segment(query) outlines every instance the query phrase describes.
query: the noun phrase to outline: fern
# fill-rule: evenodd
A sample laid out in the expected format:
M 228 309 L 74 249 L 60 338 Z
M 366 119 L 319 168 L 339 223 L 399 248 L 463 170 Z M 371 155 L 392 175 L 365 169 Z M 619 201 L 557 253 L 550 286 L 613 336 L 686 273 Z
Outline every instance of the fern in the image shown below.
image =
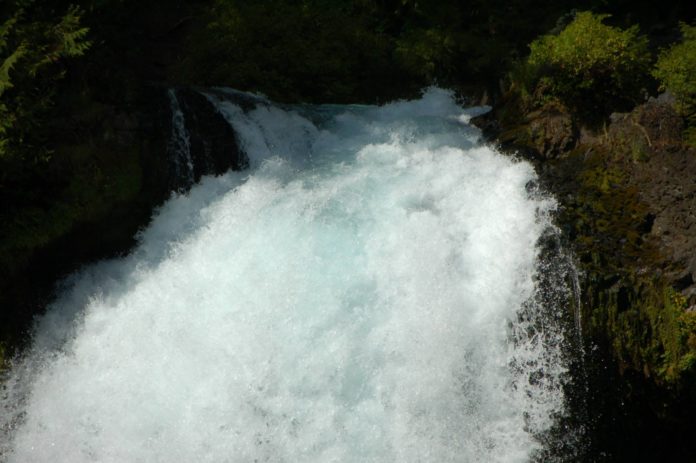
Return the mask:
M 66 14 L 55 28 L 56 36 L 62 41 L 62 45 L 60 49 L 60 57 L 70 57 L 81 56 L 91 47 L 91 42 L 85 39 L 90 29 L 86 27 L 80 27 L 80 22 L 81 10 L 76 6 L 71 6 Z
M 80 25 L 82 10 L 72 5 L 63 15 L 52 20 L 32 20 L 24 14 L 24 7 L 31 7 L 34 0 L 17 0 L 15 11 L 10 13 L 10 18 L 0 23 L 0 162 L 5 163 L 14 163 L 18 169 L 44 161 L 47 150 L 38 142 L 47 111 L 52 107 L 57 82 L 65 76 L 65 68 L 58 63 L 63 59 L 84 55 L 91 45 L 87 38 L 89 29 Z M 0 189 L 2 186 L 2 179 L 0 174 Z
M 20 59 L 27 54 L 27 48 L 23 42 L 13 53 L 3 60 L 2 65 L 0 65 L 0 98 L 6 90 L 13 87 L 10 75 L 10 72 Z
M 18 19 L 17 13 L 15 16 L 5 21 L 0 27 L 0 53 L 4 52 L 8 45 L 8 38 L 9 34 L 13 31 L 15 25 Z

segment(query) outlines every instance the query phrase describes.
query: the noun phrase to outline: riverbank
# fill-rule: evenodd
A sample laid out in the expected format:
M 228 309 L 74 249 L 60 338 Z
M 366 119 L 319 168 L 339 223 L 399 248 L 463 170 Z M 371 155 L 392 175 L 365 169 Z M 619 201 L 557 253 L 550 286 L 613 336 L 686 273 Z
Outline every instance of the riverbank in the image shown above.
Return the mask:
M 544 188 L 558 199 L 560 206 L 556 220 L 567 246 L 574 252 L 581 279 L 581 317 L 586 359 L 583 372 L 576 372 L 588 383 L 587 414 L 595 420 L 590 426 L 595 455 L 608 454 L 604 461 L 650 461 L 668 457 L 692 462 L 695 448 L 689 436 L 696 405 L 694 361 L 696 357 L 696 256 L 693 251 L 696 247 L 696 151 L 682 140 L 682 119 L 677 115 L 671 99 L 664 95 L 639 106 L 629 113 L 613 113 L 608 124 L 599 131 L 583 127 L 575 116 L 557 105 L 510 118 L 515 102 L 503 99 L 491 113 L 474 120 L 490 141 L 509 153 L 521 156 L 534 164 Z

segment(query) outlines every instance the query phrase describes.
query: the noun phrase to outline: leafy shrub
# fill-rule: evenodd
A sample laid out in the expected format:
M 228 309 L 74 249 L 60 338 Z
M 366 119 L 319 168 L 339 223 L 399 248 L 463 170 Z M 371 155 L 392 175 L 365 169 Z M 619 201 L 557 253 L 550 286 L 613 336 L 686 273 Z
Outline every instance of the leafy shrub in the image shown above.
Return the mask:
M 441 0 L 434 2 L 411 0 L 301 0 L 207 0 L 199 3 L 202 13 L 196 14 L 186 37 L 181 61 L 169 69 L 172 82 L 201 85 L 226 85 L 245 90 L 261 91 L 276 100 L 327 102 L 373 102 L 418 95 L 419 88 L 436 83 L 443 86 L 497 91 L 498 80 L 531 39 L 551 27 L 554 18 L 570 4 L 570 0 L 559 0 L 543 9 L 536 8 L 536 0 L 521 0 L 508 4 L 486 0 Z
M 64 14 L 56 16 L 49 7 L 31 0 L 15 2 L 15 6 L 7 9 L 4 15 L 0 11 L 0 206 L 4 213 L 15 198 L 26 194 L 26 190 L 17 186 L 32 184 L 36 175 L 44 171 L 50 156 L 46 119 L 52 109 L 59 82 L 65 75 L 64 59 L 83 55 L 90 45 L 86 38 L 88 29 L 80 25 L 81 10 L 71 6 Z
M 677 110 L 687 119 L 686 140 L 692 145 L 696 145 L 696 26 L 691 26 L 681 23 L 681 29 L 683 40 L 660 53 L 653 74 L 658 79 L 662 90 L 668 90 L 676 99 Z
M 44 112 L 51 107 L 53 94 L 55 90 L 55 82 L 64 76 L 64 69 L 59 65 L 60 59 L 83 55 L 91 44 L 85 39 L 88 29 L 80 26 L 81 11 L 76 7 L 70 7 L 66 13 L 52 22 L 28 20 L 23 8 L 17 7 L 10 17 L 4 19 L 0 18 L 0 160 L 6 161 L 14 157 L 23 157 L 26 153 L 22 149 L 37 127 Z M 30 162 L 35 162 L 41 156 L 35 146 L 26 151 L 35 154 L 34 159 L 25 159 Z M 31 1 L 23 3 L 31 5 Z
M 556 35 L 543 35 L 530 44 L 531 52 L 526 61 L 513 73 L 530 92 L 537 103 L 543 103 L 544 98 L 556 98 L 582 115 L 591 117 L 604 116 L 610 111 L 629 107 L 640 100 L 650 62 L 647 39 L 639 34 L 637 25 L 624 30 L 603 24 L 608 15 L 600 15 L 589 12 L 579 12 L 574 20 Z

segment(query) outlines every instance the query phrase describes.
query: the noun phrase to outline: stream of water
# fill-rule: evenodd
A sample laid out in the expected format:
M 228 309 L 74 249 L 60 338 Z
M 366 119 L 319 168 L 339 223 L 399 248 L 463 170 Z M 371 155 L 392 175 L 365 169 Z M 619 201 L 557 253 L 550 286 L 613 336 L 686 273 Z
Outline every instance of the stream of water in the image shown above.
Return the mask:
M 141 232 L 137 248 L 127 257 L 91 265 L 62 282 L 60 294 L 37 323 L 31 347 L 7 375 L 1 400 L 0 460 L 19 462 L 524 462 L 542 447 L 539 439 L 564 409 L 563 378 L 567 370 L 560 347 L 562 329 L 548 325 L 541 334 L 533 317 L 519 317 L 523 306 L 544 313 L 555 308 L 533 306 L 540 261 L 537 241 L 551 227 L 549 215 L 556 203 L 530 187 L 536 178 L 532 165 L 506 157 L 480 142 L 480 133 L 468 123 L 481 108 L 462 109 L 447 90 L 430 89 L 418 100 L 380 106 L 277 106 L 264 102 L 245 112 L 221 89 L 207 95 L 234 128 L 250 161 L 250 170 L 205 178 L 185 194 L 176 194 L 157 211 L 150 226 Z

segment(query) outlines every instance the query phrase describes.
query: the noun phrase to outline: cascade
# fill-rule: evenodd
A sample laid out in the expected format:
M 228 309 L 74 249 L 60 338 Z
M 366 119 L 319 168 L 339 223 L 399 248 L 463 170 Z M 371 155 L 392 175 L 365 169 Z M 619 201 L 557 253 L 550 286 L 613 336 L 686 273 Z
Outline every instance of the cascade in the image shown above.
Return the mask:
M 170 103 L 172 117 L 171 126 L 172 131 L 169 143 L 167 147 L 169 158 L 172 163 L 175 176 L 179 179 L 184 189 L 190 187 L 194 182 L 194 167 L 191 152 L 190 137 L 185 125 L 185 117 L 177 97 L 175 89 L 168 89 L 168 96 Z
M 563 278 L 543 278 L 554 273 L 545 262 L 538 242 L 553 230 L 550 218 L 556 201 L 530 187 L 537 179 L 530 164 L 507 157 L 481 142 L 479 131 L 468 123 L 482 108 L 460 108 L 449 91 L 431 88 L 418 100 L 397 102 L 378 107 L 357 105 L 280 106 L 251 95 L 240 105 L 237 93 L 223 88 L 206 91 L 205 96 L 233 128 L 250 169 L 204 177 L 186 193 L 178 193 L 158 209 L 130 256 L 87 266 L 61 283 L 58 296 L 35 326 L 31 346 L 6 375 L 0 400 L 0 460 L 10 462 L 423 462 L 524 462 L 539 458 L 547 436 L 565 410 L 564 385 L 568 374 L 562 322 L 570 289 Z M 184 177 L 192 172 L 182 112 L 172 91 L 174 142 Z

